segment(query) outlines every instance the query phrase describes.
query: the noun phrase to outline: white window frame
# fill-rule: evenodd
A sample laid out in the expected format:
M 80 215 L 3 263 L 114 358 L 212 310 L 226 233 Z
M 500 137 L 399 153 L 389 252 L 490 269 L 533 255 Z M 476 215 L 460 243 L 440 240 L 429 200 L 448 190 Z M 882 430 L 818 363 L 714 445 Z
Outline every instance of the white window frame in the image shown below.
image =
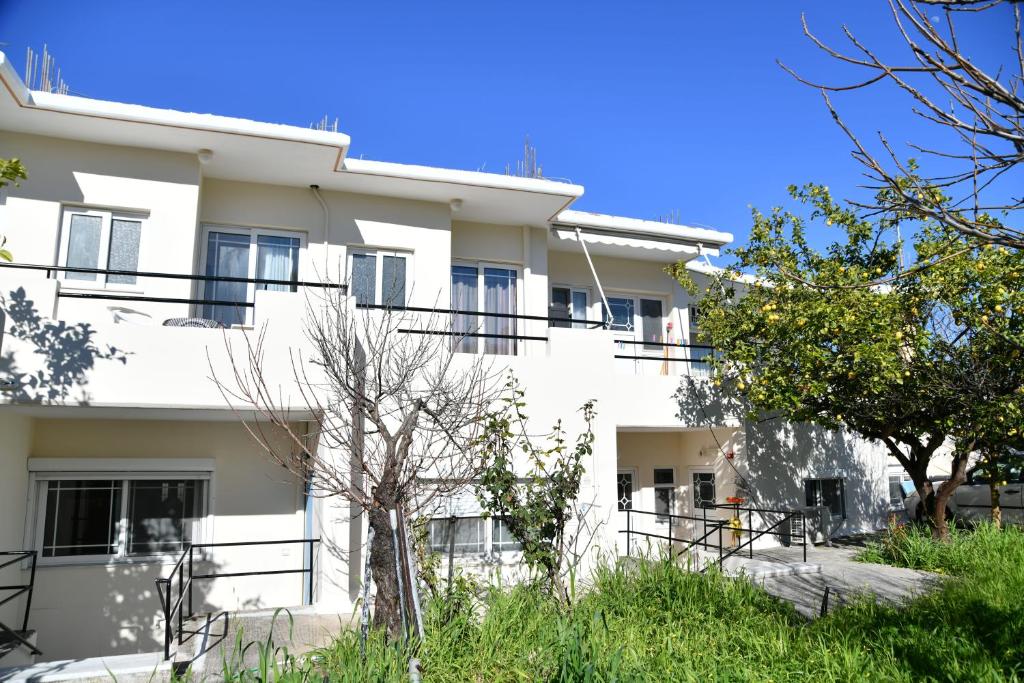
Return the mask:
M 38 566 L 137 564 L 174 564 L 181 554 L 158 553 L 147 555 L 127 555 L 127 526 L 124 522 L 127 514 L 128 481 L 169 479 L 203 481 L 202 512 L 192 530 L 192 543 L 201 543 L 212 536 L 214 496 L 214 472 L 212 459 L 149 459 L 119 458 L 101 459 L 81 458 L 29 458 L 28 500 L 24 547 L 36 549 Z M 122 488 L 120 520 L 117 525 L 117 552 L 112 554 L 43 557 L 47 491 L 49 482 L 61 480 L 120 480 Z
M 899 477 L 900 482 L 901 492 L 904 483 L 912 481 L 911 477 L 901 465 L 891 465 L 887 468 L 886 491 L 886 496 L 888 505 L 891 510 L 901 510 L 903 507 L 903 500 L 893 501 L 890 494 L 889 488 L 893 482 L 889 480 L 893 477 Z
M 451 280 L 451 267 L 458 266 L 477 268 L 477 315 L 479 328 L 482 334 L 486 330 L 485 301 L 485 269 L 492 268 L 515 271 L 516 287 L 516 297 L 514 315 L 523 315 L 524 306 L 522 266 L 512 263 L 452 259 L 449 267 L 448 280 L 450 288 Z M 475 354 L 484 354 L 487 337 L 472 337 L 476 344 Z M 515 353 L 511 354 L 499 354 L 515 356 L 524 354 L 524 340 L 507 340 L 513 342 Z M 522 336 L 526 321 L 515 318 L 517 334 Z
M 669 508 L 668 515 L 678 515 L 677 500 L 677 492 L 678 484 L 677 471 L 675 467 L 669 467 L 661 466 L 652 468 L 652 486 L 654 493 L 654 504 L 657 505 L 658 490 L 670 490 Z M 672 472 L 672 484 L 662 484 L 654 483 L 654 473 L 659 470 L 668 470 Z M 661 524 L 673 524 L 676 522 L 670 516 L 666 517 L 657 514 L 655 518 L 656 523 Z
M 493 531 L 495 515 L 485 517 L 481 514 L 465 514 L 456 516 L 460 519 L 475 519 L 482 525 L 482 538 L 483 552 L 477 552 L 463 553 L 455 552 L 456 561 L 474 560 L 483 561 L 492 560 L 511 561 L 522 556 L 522 550 L 499 550 L 495 547 Z M 430 522 L 448 523 L 451 516 L 435 516 L 430 518 Z M 448 547 L 438 550 L 430 546 L 430 552 L 437 553 L 446 559 L 448 555 Z
M 71 221 L 73 216 L 78 215 L 95 216 L 101 219 L 99 250 L 96 269 L 103 270 L 109 268 L 110 242 L 113 219 L 140 222 L 139 259 L 141 263 L 144 236 L 148 233 L 146 226 L 149 215 L 143 212 L 137 212 L 66 205 L 62 207 L 58 253 L 58 264 L 63 267 L 67 266 Z M 107 274 L 96 274 L 96 280 L 69 279 L 67 272 L 57 271 L 57 278 L 63 281 L 62 288 L 67 289 L 114 289 L 134 292 L 143 291 L 136 280 L 136 284 L 118 283 L 107 283 Z
M 306 268 L 307 248 L 307 235 L 303 231 L 259 227 L 204 223 L 202 231 L 200 257 L 198 273 L 205 276 L 207 268 L 208 258 L 209 232 L 215 232 L 242 235 L 249 235 L 250 241 L 246 279 L 255 279 L 257 262 L 258 236 L 268 236 L 294 238 L 299 238 L 297 279 L 302 280 Z M 250 282 L 246 286 L 246 302 L 255 302 L 256 285 Z M 252 324 L 254 311 L 253 307 L 245 307 L 245 325 Z M 206 300 L 206 289 L 207 281 L 202 281 L 202 298 Z M 201 315 L 204 304 L 196 304 L 196 314 Z
M 383 262 L 381 257 L 385 256 L 398 257 L 406 259 L 405 290 L 405 299 L 401 306 L 409 306 L 410 288 L 412 281 L 413 252 L 395 249 L 358 246 L 348 246 L 346 250 L 346 281 L 349 285 L 351 291 L 351 280 L 353 272 L 353 255 L 355 254 L 375 256 L 375 285 L 373 305 L 382 306 L 383 280 Z
M 553 299 L 553 290 L 556 288 L 569 290 L 570 294 L 569 305 L 569 316 L 575 320 L 576 316 L 576 312 L 573 305 L 573 296 L 577 293 L 581 293 L 585 295 L 587 299 L 587 304 L 582 314 L 582 320 L 600 319 L 591 317 L 595 304 L 590 287 L 573 285 L 555 282 L 550 285 L 549 290 L 549 304 Z M 587 322 L 571 322 L 570 327 L 574 329 L 584 329 L 588 327 Z

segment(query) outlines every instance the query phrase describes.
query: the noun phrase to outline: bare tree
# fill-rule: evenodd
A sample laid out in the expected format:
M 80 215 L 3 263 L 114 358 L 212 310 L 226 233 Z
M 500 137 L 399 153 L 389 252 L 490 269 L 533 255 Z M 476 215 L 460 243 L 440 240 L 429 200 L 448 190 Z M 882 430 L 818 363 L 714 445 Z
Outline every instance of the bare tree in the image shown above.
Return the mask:
M 292 350 L 291 370 L 315 427 L 311 430 L 297 426 L 296 417 L 282 403 L 280 386 L 263 373 L 263 334 L 247 341 L 244 359 L 231 353 L 232 378 L 215 380 L 228 401 L 256 413 L 256 419 L 246 421 L 245 426 L 270 457 L 310 484 L 315 495 L 340 497 L 367 515 L 374 534 L 368 557 L 377 591 L 373 626 L 387 628 L 391 636 L 400 633 L 399 589 L 389 512 L 394 509 L 408 518 L 467 486 L 478 476 L 479 463 L 473 452 L 485 415 L 498 394 L 497 379 L 482 356 L 454 353 L 460 336 L 452 332 L 446 315 L 390 308 L 356 310 L 353 299 L 336 291 L 308 304 L 306 333 L 311 355 Z M 282 429 L 288 438 L 284 449 L 272 432 Z
M 864 78 L 848 85 L 823 84 L 806 79 L 784 64 L 779 64 L 801 82 L 819 89 L 832 116 L 854 144 L 853 156 L 865 167 L 871 188 L 877 192 L 874 202 L 854 204 L 869 211 L 934 220 L 974 239 L 1015 248 L 1024 248 L 1024 224 L 1020 223 L 1024 202 L 1020 183 L 1011 188 L 1008 197 L 993 183 L 1020 170 L 1024 155 L 1024 99 L 1020 90 L 1024 81 L 1024 42 L 1022 38 L 1021 0 L 888 0 L 891 18 L 910 55 L 901 64 L 883 59 L 844 25 L 843 30 L 850 44 L 848 52 L 833 48 L 812 33 L 804 16 L 804 33 L 813 44 L 834 59 L 867 72 Z M 956 170 L 934 173 L 920 172 L 916 164 L 901 160 L 882 131 L 879 136 L 884 159 L 870 152 L 840 116 L 829 97 L 829 92 L 856 91 L 884 81 L 893 83 L 914 100 L 912 111 L 932 128 L 951 130 L 960 146 L 946 151 L 910 142 L 911 148 L 924 156 L 950 163 Z M 962 51 L 953 18 L 980 12 L 1005 12 L 1009 53 L 1013 55 L 1012 63 L 993 70 L 985 68 Z

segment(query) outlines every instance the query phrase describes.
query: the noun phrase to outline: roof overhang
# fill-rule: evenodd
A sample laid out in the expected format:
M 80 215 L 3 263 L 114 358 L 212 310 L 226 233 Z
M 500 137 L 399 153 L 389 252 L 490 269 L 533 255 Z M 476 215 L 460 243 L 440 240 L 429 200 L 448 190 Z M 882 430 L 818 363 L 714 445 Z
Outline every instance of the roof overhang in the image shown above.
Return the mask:
M 0 126 L 3 130 L 99 143 L 198 155 L 200 150 L 209 150 L 201 166 L 202 176 L 237 181 L 304 187 L 316 184 L 325 189 L 449 204 L 459 220 L 543 226 L 584 192 L 582 186 L 548 180 L 346 158 L 351 137 L 341 133 L 206 114 L 192 113 L 28 90 L 5 55 L 0 51 Z

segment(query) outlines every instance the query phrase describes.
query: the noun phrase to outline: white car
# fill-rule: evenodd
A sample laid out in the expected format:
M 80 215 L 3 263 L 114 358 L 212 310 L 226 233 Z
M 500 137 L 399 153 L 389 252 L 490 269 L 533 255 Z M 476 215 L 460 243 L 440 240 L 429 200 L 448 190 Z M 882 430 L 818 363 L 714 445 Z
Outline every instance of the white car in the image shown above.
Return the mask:
M 947 505 L 947 518 L 971 522 L 987 521 L 991 519 L 991 492 L 988 475 L 978 466 L 968 470 L 966 481 L 955 490 Z M 1001 514 L 1003 523 L 1024 525 L 1024 460 L 1015 460 L 1000 466 L 1000 480 L 1007 483 L 998 486 Z M 910 519 L 921 519 L 923 515 L 919 495 L 910 483 L 911 491 L 904 500 L 905 508 Z M 933 479 L 933 484 L 938 487 L 941 482 Z

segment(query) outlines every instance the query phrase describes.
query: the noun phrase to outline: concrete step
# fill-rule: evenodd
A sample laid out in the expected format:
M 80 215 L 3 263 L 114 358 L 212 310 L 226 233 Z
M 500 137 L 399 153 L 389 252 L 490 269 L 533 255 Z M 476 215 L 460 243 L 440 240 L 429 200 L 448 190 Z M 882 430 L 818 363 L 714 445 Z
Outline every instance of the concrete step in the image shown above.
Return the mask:
M 181 672 L 189 669 L 202 680 L 216 680 L 226 661 L 231 668 L 248 668 L 256 666 L 259 660 L 259 646 L 246 647 L 251 643 L 259 643 L 264 649 L 269 641 L 271 651 L 278 650 L 277 660 L 283 659 L 285 648 L 288 654 L 299 655 L 327 645 L 343 630 L 356 624 L 351 614 L 325 613 L 308 606 L 287 609 L 208 614 L 185 621 L 184 629 L 198 632 L 187 639 L 173 656 L 175 669 Z
M 768 578 L 821 573 L 822 569 L 820 564 L 806 562 L 786 562 L 765 558 L 760 558 L 755 554 L 754 558 L 734 556 L 726 558 L 723 562 L 723 573 L 735 577 L 743 577 L 753 580 L 762 580 Z

